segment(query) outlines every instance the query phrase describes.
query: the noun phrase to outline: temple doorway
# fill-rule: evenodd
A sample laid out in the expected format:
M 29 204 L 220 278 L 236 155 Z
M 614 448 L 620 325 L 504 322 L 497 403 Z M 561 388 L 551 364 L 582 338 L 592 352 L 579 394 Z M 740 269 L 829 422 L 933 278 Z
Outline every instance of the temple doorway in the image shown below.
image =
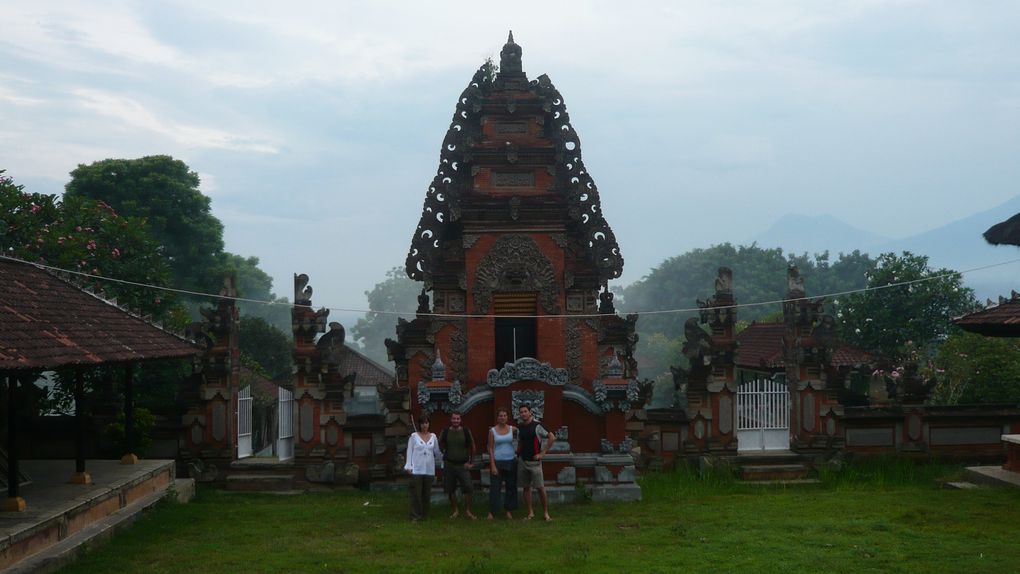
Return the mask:
M 774 379 L 762 379 L 749 381 L 741 384 L 737 394 L 737 436 L 738 452 L 784 451 L 789 449 L 790 441 L 790 401 L 789 392 L 785 384 Z
M 238 392 L 237 429 L 237 460 L 250 458 L 269 459 L 284 461 L 292 459 L 294 454 L 294 406 L 293 391 L 265 380 L 259 380 L 243 388 Z

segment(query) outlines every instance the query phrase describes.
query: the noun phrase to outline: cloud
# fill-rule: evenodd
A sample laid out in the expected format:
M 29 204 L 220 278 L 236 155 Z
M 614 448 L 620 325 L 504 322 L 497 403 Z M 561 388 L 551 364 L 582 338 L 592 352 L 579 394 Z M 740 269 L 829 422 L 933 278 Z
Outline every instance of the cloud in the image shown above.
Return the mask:
M 247 151 L 266 154 L 276 154 L 279 148 L 269 142 L 248 136 L 232 134 L 224 131 L 205 127 L 186 125 L 162 119 L 138 102 L 127 97 L 92 89 L 79 88 L 72 91 L 81 107 L 97 113 L 118 120 L 124 127 L 149 131 L 163 136 L 179 144 L 191 147 L 225 149 L 239 151 Z

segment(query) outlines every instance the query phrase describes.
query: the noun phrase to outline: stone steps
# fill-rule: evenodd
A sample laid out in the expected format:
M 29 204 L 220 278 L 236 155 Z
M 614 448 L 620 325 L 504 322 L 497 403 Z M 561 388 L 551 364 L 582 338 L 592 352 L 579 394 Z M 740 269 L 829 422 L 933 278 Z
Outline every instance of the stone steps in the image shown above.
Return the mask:
M 800 480 L 807 479 L 809 473 L 809 469 L 805 464 L 797 463 L 792 464 L 740 464 L 740 479 L 746 481 L 769 481 Z
M 287 492 L 295 490 L 293 474 L 263 473 L 233 473 L 227 476 L 225 483 L 226 490 L 231 491 L 258 492 Z

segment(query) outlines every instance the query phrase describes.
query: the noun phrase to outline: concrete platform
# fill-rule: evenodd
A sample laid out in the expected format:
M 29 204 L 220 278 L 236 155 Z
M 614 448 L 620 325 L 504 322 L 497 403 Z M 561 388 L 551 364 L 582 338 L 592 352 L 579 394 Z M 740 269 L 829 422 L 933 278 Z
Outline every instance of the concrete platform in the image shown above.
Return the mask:
M 1010 471 L 1006 470 L 1000 466 L 976 466 L 966 468 L 964 473 L 968 481 L 989 485 L 1002 486 L 1009 486 L 1020 488 L 1020 473 Z
M 123 518 L 151 505 L 176 490 L 174 462 L 170 460 L 142 460 L 133 465 L 122 465 L 119 461 L 103 460 L 88 460 L 86 466 L 94 483 L 87 485 L 67 483 L 74 471 L 74 462 L 67 460 L 24 460 L 20 463 L 33 478 L 33 482 L 20 490 L 27 504 L 26 510 L 21 512 L 0 512 L 0 570 L 15 567 L 12 571 L 24 571 L 21 562 L 83 532 L 95 531 L 95 525 L 116 514 Z M 193 489 L 190 483 L 179 485 L 186 497 Z

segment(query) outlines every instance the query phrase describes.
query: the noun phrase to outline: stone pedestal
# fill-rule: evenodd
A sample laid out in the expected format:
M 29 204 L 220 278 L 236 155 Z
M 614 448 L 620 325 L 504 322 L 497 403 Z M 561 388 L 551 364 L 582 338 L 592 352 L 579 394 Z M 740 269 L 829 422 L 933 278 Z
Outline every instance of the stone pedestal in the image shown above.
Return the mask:
M 7 512 L 23 512 L 27 508 L 25 500 L 20 496 L 18 497 L 10 497 L 5 499 L 0 507 L 0 511 Z
M 87 470 L 82 472 L 75 472 L 69 479 L 68 483 L 72 484 L 89 485 L 93 483 L 91 475 Z

